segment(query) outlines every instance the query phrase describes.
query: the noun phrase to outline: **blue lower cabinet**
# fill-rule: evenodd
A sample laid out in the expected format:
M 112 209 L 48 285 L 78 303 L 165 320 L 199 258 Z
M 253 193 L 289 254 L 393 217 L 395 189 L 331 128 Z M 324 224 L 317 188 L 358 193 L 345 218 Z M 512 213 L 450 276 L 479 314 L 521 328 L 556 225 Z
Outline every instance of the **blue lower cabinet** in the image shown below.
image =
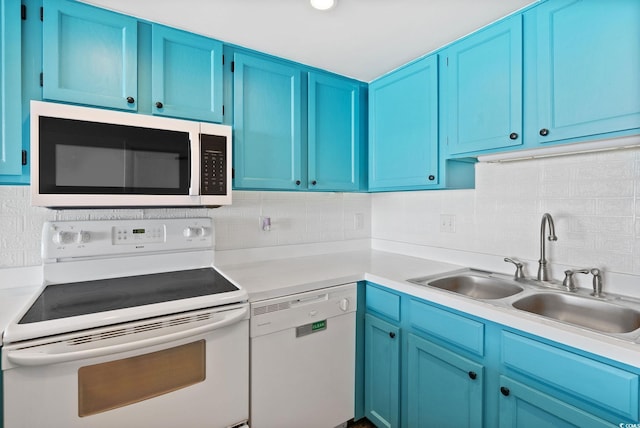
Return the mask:
M 499 428 L 567 428 L 571 427 L 580 428 L 600 428 L 618 426 L 597 417 L 533 388 L 502 375 L 500 379 Z
M 407 383 L 408 419 L 406 427 L 483 427 L 483 396 L 484 370 L 483 366 L 413 334 L 409 334 L 407 363 L 408 377 Z
M 400 392 L 400 329 L 396 326 L 371 315 L 367 314 L 365 318 L 365 385 L 364 390 L 365 416 L 379 428 L 384 427 L 391 428 L 399 426 L 400 414 L 399 402 Z
M 421 428 L 426 427 L 491 427 L 512 428 L 569 427 L 592 428 L 640 424 L 640 367 L 627 365 L 532 335 L 378 285 L 370 283 L 366 286 L 366 306 L 363 361 L 365 368 L 364 392 L 365 416 L 379 427 Z
M 3 383 L 3 379 L 1 363 L 0 364 L 0 428 L 3 428 L 4 424 L 4 411 L 3 406 L 4 408 Z M 2 350 L 1 351 L 1 346 L 0 349 L 0 355 Z

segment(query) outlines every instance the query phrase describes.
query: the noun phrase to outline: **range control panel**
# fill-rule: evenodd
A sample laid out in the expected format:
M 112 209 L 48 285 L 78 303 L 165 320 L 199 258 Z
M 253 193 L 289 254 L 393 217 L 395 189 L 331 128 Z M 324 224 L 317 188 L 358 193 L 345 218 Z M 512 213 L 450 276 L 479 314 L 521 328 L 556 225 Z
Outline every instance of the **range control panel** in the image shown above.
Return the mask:
M 50 259 L 94 257 L 128 254 L 141 254 L 154 252 L 170 252 L 201 249 L 213 249 L 214 241 L 214 231 L 212 218 L 192 218 L 190 219 L 167 219 L 67 221 L 46 222 L 43 227 L 42 240 L 42 256 L 44 260 Z
M 146 243 L 160 243 L 165 242 L 166 236 L 166 229 L 163 224 L 152 227 L 124 227 L 114 226 L 112 229 L 112 240 L 114 245 L 122 245 Z

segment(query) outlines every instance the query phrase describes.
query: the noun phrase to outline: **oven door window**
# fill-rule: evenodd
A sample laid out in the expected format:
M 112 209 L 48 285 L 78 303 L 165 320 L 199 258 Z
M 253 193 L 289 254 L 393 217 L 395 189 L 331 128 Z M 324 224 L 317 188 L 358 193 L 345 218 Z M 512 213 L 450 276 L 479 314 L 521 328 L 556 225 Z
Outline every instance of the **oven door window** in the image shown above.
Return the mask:
M 189 148 L 190 144 L 188 132 L 173 131 L 46 117 L 41 117 L 39 127 L 40 192 L 47 194 L 135 194 L 188 195 L 190 176 Z
M 78 373 L 78 416 L 84 417 L 138 402 L 174 391 L 204 381 L 206 377 L 205 354 L 205 340 L 199 341 L 160 351 L 133 357 L 79 368 Z

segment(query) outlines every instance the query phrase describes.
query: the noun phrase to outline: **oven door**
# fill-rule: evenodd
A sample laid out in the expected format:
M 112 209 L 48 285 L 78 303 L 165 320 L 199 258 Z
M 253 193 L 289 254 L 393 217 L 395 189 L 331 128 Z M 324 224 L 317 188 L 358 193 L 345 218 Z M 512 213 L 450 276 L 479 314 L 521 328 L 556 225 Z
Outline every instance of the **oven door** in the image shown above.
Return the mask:
M 7 345 L 2 350 L 4 384 L 5 428 L 60 427 L 134 427 L 138 428 L 221 427 L 242 426 L 248 420 L 248 371 L 249 365 L 248 304 L 239 304 L 228 308 L 203 310 L 84 331 L 73 334 Z

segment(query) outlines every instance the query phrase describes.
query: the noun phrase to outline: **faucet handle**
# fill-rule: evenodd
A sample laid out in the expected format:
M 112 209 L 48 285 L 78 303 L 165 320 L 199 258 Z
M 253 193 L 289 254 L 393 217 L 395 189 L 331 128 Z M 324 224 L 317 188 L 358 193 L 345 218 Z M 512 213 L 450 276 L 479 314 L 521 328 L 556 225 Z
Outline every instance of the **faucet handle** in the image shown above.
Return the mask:
M 523 263 L 518 260 L 519 259 L 505 257 L 504 260 L 506 262 L 512 263 L 516 266 L 516 271 L 514 275 L 514 279 L 517 280 L 526 278 L 525 277 L 523 271 Z
M 563 286 L 569 291 L 576 291 L 578 287 L 574 283 L 573 275 L 576 273 L 581 273 L 586 274 L 590 273 L 590 269 L 586 268 L 582 268 L 584 269 L 566 270 L 564 271 L 565 275 L 563 282 Z
M 603 297 L 602 288 L 602 277 L 600 269 L 596 268 L 594 268 L 590 270 L 590 272 L 593 276 L 593 291 L 590 295 L 597 297 Z

